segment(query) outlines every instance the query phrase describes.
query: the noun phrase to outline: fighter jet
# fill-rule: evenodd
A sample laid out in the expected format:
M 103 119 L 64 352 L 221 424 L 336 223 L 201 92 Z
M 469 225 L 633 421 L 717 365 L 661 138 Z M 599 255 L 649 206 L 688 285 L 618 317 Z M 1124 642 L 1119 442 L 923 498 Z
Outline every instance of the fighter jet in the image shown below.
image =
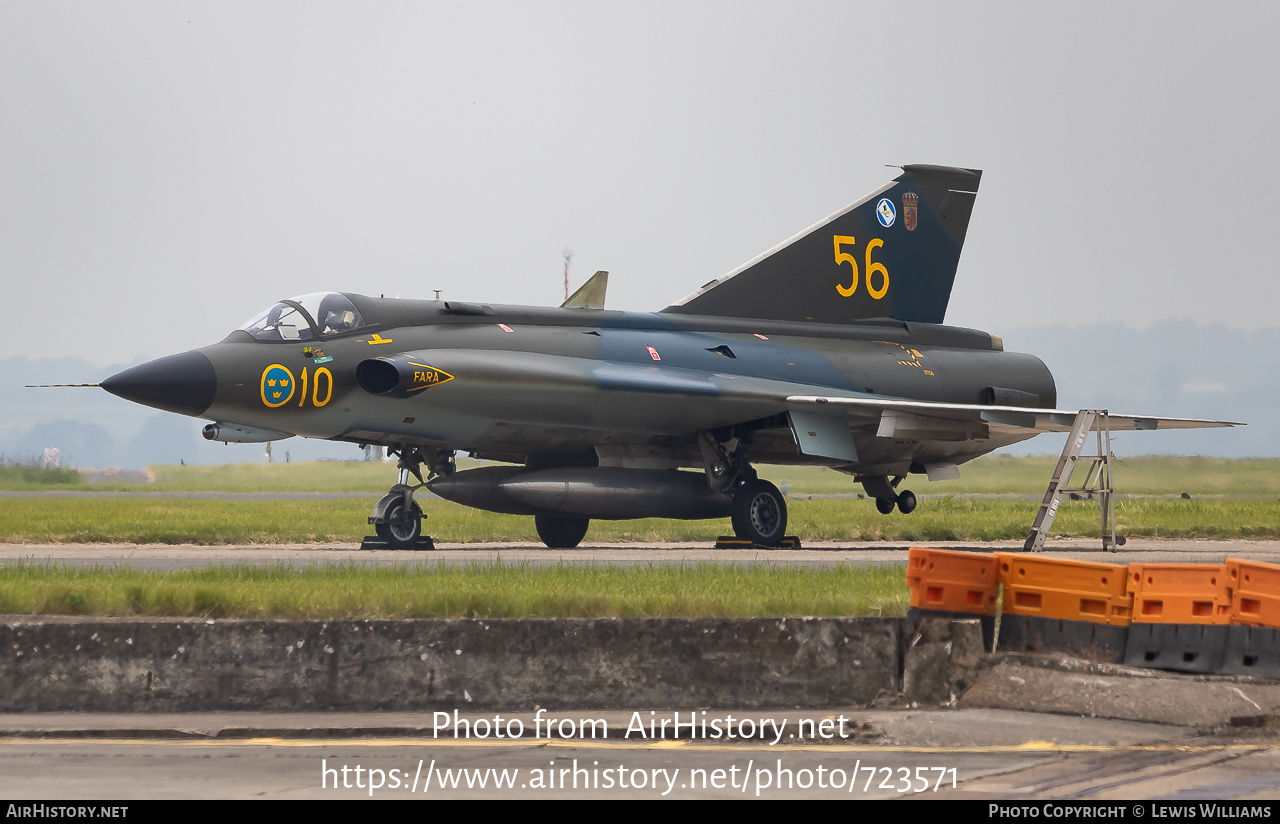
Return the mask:
M 268 307 L 218 343 L 130 368 L 100 383 L 107 391 L 131 401 L 211 421 L 203 435 L 213 441 L 266 442 L 296 435 L 384 447 L 399 458 L 397 482 L 375 507 L 368 521 L 391 547 L 414 547 L 422 534 L 423 510 L 413 494 L 424 487 L 440 497 L 489 511 L 533 516 L 538 535 L 549 547 L 576 547 L 593 519 L 730 518 L 734 535 L 758 545 L 777 546 L 786 532 L 787 500 L 755 467 L 763 464 L 822 465 L 851 476 L 886 514 L 915 510 L 917 498 L 901 484 L 911 473 L 937 480 L 957 477 L 959 464 L 1043 432 L 1069 430 L 1076 410 L 1058 410 L 1054 377 L 1036 356 L 1006 352 L 998 335 L 943 323 L 981 176 L 980 170 L 907 164 L 892 181 L 655 314 L 604 310 L 604 272 L 557 309 L 453 301 L 384 299 L 334 292 L 303 295 Z M 1112 414 L 1111 429 L 1162 429 L 1231 425 L 1226 422 Z M 497 464 L 457 472 L 454 456 L 461 451 Z

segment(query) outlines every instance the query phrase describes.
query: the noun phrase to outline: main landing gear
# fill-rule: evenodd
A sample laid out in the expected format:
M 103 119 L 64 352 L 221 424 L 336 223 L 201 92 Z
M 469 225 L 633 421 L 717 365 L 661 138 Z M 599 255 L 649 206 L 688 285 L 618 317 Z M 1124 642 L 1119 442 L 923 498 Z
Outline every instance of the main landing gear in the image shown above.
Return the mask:
M 389 454 L 398 454 L 398 481 L 376 504 L 368 520 L 375 528 L 376 535 L 392 549 L 415 548 L 422 540 L 422 523 L 424 516 L 420 506 L 413 498 L 414 492 L 426 485 L 420 468 L 424 463 L 428 465 L 430 475 L 441 474 L 452 475 L 455 467 L 453 452 L 424 453 L 418 446 L 392 448 Z M 409 475 L 416 478 L 419 483 L 409 484 Z
M 896 507 L 902 514 L 910 514 L 917 507 L 917 497 L 909 490 L 895 491 L 897 486 L 903 481 L 905 476 L 897 476 L 891 483 L 887 476 L 867 476 L 860 479 L 867 493 L 875 499 L 877 510 L 882 514 L 891 514 Z
M 712 489 L 732 496 L 731 521 L 735 537 L 762 546 L 779 546 L 784 538 L 787 524 L 787 510 L 785 498 L 775 485 L 758 477 L 756 472 L 747 461 L 745 437 L 734 436 L 722 441 L 710 433 L 702 433 L 699 440 L 707 482 Z

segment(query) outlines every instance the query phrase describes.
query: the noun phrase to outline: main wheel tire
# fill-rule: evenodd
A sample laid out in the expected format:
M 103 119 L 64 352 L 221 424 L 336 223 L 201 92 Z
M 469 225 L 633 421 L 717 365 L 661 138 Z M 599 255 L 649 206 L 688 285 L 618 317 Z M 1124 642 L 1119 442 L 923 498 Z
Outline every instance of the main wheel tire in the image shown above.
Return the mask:
M 898 510 L 903 514 L 909 514 L 916 508 L 917 502 L 916 496 L 910 490 L 905 490 L 898 494 L 896 502 Z
M 732 502 L 732 522 L 737 537 L 762 546 L 779 546 L 785 534 L 787 521 L 786 502 L 780 491 L 770 482 L 763 480 L 753 480 L 739 487 Z
M 387 541 L 390 548 L 402 549 L 414 547 L 421 535 L 422 523 L 422 510 L 416 501 L 412 502 L 408 520 L 404 521 L 404 506 L 402 501 L 391 506 L 387 512 L 387 522 L 375 525 L 375 532 L 381 538 Z
M 875 501 L 878 512 L 887 515 L 892 513 L 895 509 L 896 501 L 894 498 L 876 498 Z
M 540 538 L 547 547 L 561 549 L 576 548 L 583 539 L 589 527 L 589 519 L 559 516 L 549 516 L 537 515 L 535 519 L 535 528 Z

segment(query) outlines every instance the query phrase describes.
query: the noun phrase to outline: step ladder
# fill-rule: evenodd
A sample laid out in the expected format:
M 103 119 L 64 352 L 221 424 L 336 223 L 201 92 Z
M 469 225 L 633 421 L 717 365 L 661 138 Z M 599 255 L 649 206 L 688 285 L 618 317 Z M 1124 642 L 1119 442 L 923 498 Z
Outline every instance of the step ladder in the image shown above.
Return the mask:
M 1125 543 L 1125 538 L 1116 536 L 1111 468 L 1111 435 L 1107 410 L 1079 410 L 1044 497 L 1024 545 L 1024 551 L 1038 552 L 1043 549 L 1050 529 L 1064 495 L 1084 493 L 1091 500 L 1095 494 L 1100 505 L 1102 541 L 1104 551 L 1114 551 Z M 1081 458 L 1092 461 L 1080 485 L 1073 487 L 1067 486 Z M 1097 454 L 1082 454 L 1091 433 L 1096 433 Z

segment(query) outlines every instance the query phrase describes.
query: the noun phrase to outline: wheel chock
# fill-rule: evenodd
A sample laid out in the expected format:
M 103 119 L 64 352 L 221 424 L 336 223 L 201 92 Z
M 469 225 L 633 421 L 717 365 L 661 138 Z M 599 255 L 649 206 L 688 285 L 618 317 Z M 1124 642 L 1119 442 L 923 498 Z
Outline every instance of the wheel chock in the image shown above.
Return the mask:
M 714 549 L 762 549 L 766 550 L 779 549 L 790 549 L 797 550 L 803 548 L 797 536 L 786 536 L 782 538 L 778 546 L 765 546 L 753 543 L 751 540 L 739 538 L 735 536 L 719 536 L 716 541 Z
M 389 541 L 377 536 L 365 536 L 360 546 L 360 550 L 393 550 L 398 548 L 391 547 Z M 431 551 L 435 549 L 433 539 L 429 536 L 420 536 L 409 551 Z

